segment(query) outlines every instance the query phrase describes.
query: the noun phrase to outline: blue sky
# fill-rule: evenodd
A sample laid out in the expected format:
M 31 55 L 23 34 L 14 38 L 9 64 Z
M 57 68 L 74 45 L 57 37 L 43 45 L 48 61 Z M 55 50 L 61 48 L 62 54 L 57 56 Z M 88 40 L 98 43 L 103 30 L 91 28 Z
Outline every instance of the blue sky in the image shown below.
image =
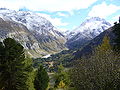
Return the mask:
M 118 20 L 118 18 L 120 15 L 120 0 L 0 0 L 0 7 L 5 8 L 6 8 L 18 11 L 18 10 L 22 9 L 23 10 L 29 10 L 37 13 L 41 16 L 45 17 L 47 19 L 52 22 L 52 24 L 60 30 L 62 31 L 71 30 L 72 30 L 80 25 L 86 19 L 92 17 L 98 17 L 96 16 L 103 18 L 112 23 L 113 23 Z

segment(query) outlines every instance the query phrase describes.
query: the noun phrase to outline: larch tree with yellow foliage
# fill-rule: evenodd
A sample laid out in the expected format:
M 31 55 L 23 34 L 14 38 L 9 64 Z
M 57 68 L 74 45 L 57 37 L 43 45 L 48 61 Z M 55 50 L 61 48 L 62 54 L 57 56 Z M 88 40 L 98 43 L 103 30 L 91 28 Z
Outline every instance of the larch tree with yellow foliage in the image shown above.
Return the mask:
M 114 54 L 112 50 L 109 42 L 109 38 L 106 36 L 105 36 L 101 45 L 97 47 L 90 57 L 90 58 L 83 57 L 82 59 L 78 60 L 74 67 L 71 71 L 72 72 L 71 75 L 71 79 L 74 86 L 77 90 L 119 90 L 120 88 L 120 74 L 119 70 L 120 66 L 120 61 L 119 56 Z

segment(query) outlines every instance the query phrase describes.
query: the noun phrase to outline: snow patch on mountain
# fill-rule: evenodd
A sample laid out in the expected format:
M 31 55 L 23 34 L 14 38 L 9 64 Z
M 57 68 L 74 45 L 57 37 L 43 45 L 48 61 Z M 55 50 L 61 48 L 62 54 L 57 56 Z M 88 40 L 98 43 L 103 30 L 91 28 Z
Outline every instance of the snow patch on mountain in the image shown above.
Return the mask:
M 91 40 L 93 39 L 101 33 L 110 27 L 111 27 L 111 24 L 104 19 L 102 19 L 98 17 L 91 17 L 93 18 L 88 19 L 84 22 L 78 27 L 68 34 L 67 37 L 68 40 L 66 44 L 68 48 L 74 49 L 72 48 L 78 48 L 82 47 Z
M 49 35 L 51 34 L 52 35 L 56 37 L 57 37 L 57 36 L 63 37 L 63 34 L 62 36 L 60 35 L 62 34 L 58 35 L 60 33 L 56 33 L 58 32 L 57 28 L 55 31 L 55 27 L 51 24 L 51 22 L 46 19 L 43 17 L 42 17 L 38 14 L 33 12 L 27 11 L 17 11 L 6 9 L 0 9 L 0 17 L 4 19 L 5 20 L 12 20 L 16 22 L 21 23 L 27 27 L 30 31 L 34 31 L 40 34 Z
M 0 17 L 6 22 L 13 22 L 15 24 L 17 23 L 19 27 L 21 23 L 26 29 L 24 30 L 28 30 L 27 32 L 31 35 L 29 36 L 33 36 L 32 38 L 37 41 L 37 43 L 31 41 L 31 39 L 31 38 L 28 38 L 30 43 L 31 42 L 32 42 L 32 45 L 27 44 L 26 46 L 26 42 L 24 38 L 25 45 L 24 46 L 27 50 L 27 46 L 28 47 L 38 53 L 43 55 L 43 53 L 45 53 L 44 55 L 56 53 L 66 49 L 65 44 L 66 40 L 63 34 L 52 25 L 52 23 L 45 18 L 40 16 L 39 14 L 29 11 L 19 11 L 11 10 L 4 8 L 0 8 Z M 18 32 L 20 32 L 23 30 L 21 29 L 20 28 Z M 23 34 L 19 34 L 21 35 L 22 38 L 23 36 Z M 16 30 L 15 31 L 18 29 L 16 27 Z M 34 45 L 34 47 L 31 46 Z M 14 27 L 15 29 L 15 26 L 13 26 Z M 18 35 L 17 33 L 16 35 Z M 18 41 L 20 41 L 19 39 Z
M 79 33 L 83 35 L 84 36 L 88 37 L 93 38 L 97 36 L 102 32 L 112 26 L 111 25 L 111 24 L 104 19 L 102 19 L 98 17 L 93 17 L 89 19 L 88 19 L 84 22 L 78 27 L 68 34 L 68 38 L 70 39 Z

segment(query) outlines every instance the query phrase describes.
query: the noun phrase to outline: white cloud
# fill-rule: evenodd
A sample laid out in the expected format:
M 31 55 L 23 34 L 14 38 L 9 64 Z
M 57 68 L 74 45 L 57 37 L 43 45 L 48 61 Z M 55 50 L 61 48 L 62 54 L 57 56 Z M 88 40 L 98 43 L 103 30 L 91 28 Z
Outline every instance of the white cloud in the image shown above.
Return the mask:
M 99 16 L 100 17 L 104 18 L 114 13 L 120 9 L 120 6 L 117 6 L 112 4 L 108 5 L 104 2 L 102 4 L 96 5 L 95 5 L 89 13 L 88 16 L 93 17 Z
M 53 18 L 49 15 L 40 13 L 36 13 L 39 15 L 46 18 L 48 20 L 56 27 L 59 26 L 65 26 L 69 24 L 69 23 L 64 22 L 63 23 L 61 18 Z
M 65 17 L 68 17 L 69 15 L 59 12 L 56 14 L 59 16 Z
M 11 9 L 17 10 L 22 7 L 25 7 L 31 10 L 36 11 L 43 11 L 43 10 L 55 12 L 53 11 L 71 11 L 80 9 L 87 8 L 92 4 L 98 0 L 1 0 L 0 3 L 0 7 L 3 7 Z
M 6 8 L 16 10 L 20 10 L 18 9 L 24 7 L 25 3 L 24 4 L 24 0 L 11 0 L 13 1 L 9 0 L 1 0 L 0 3 L 0 7 L 2 8 Z

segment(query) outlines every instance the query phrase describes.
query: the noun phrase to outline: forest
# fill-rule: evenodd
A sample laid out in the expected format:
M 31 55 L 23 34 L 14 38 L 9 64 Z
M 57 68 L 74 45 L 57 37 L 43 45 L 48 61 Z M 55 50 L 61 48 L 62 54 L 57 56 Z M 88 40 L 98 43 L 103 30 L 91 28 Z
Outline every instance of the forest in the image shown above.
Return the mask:
M 74 58 L 73 51 L 64 51 L 58 54 L 55 54 L 50 57 L 45 59 L 41 58 L 34 59 L 29 57 L 30 56 L 25 53 L 25 50 L 23 46 L 15 40 L 11 38 L 7 38 L 0 42 L 0 90 L 120 90 L 120 23 L 115 23 L 113 27 L 112 33 L 114 34 L 114 38 L 113 36 L 111 41 L 111 38 L 107 35 L 105 35 L 102 41 L 103 42 L 96 47 L 95 47 L 89 55 L 84 55 L 79 58 Z

